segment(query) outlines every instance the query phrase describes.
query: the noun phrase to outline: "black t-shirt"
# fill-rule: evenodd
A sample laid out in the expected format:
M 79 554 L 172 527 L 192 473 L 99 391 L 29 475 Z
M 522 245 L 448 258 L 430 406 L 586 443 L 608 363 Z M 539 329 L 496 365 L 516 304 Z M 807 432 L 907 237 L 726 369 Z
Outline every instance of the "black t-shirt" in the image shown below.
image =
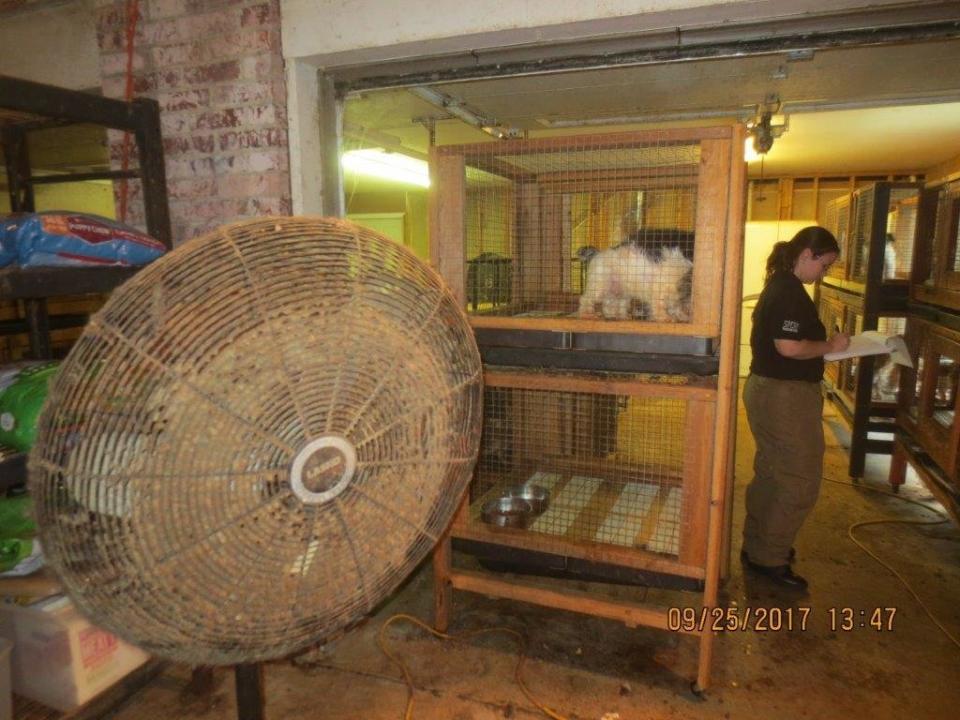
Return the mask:
M 825 341 L 826 331 L 818 316 L 816 306 L 804 289 L 803 284 L 793 273 L 780 271 L 775 273 L 762 292 L 753 314 L 753 326 L 750 341 L 753 357 L 750 371 L 758 375 L 779 379 L 818 382 L 823 378 L 824 362 L 822 357 L 800 360 L 783 357 L 776 349 L 774 340 L 781 339 Z

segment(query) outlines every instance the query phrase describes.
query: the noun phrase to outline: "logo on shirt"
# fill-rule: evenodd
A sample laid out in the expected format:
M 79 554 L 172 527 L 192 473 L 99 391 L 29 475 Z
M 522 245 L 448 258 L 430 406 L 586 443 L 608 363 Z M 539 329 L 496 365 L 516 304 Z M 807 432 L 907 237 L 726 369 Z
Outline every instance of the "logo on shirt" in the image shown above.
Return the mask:
M 791 320 L 785 320 L 783 323 L 782 329 L 784 332 L 799 333 L 799 322 Z

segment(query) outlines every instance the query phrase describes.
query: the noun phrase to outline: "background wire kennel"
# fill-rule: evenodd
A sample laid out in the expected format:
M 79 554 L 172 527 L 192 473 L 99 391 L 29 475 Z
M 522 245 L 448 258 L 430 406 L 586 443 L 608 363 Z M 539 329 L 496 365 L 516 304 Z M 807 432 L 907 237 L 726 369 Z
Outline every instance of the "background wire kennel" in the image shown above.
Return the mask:
M 703 605 L 714 606 L 727 533 L 732 464 L 742 243 L 744 173 L 742 128 L 706 128 L 512 141 L 435 148 L 432 155 L 431 242 L 434 263 L 466 308 L 485 362 L 484 435 L 471 489 L 452 526 L 450 537 L 520 553 L 594 562 L 629 572 L 666 574 L 703 590 Z M 667 609 L 619 602 L 453 568 L 450 538 L 439 544 L 434 557 L 437 627 L 446 628 L 454 588 L 667 629 Z M 701 632 L 697 688 L 708 686 L 713 634 Z M 508 502 L 526 491 L 532 501 L 549 495 L 545 508 Z M 616 282 L 591 295 L 598 267 Z M 510 346 L 510 352 L 494 353 L 490 343 Z M 690 372 L 693 353 L 703 362 Z M 634 290 L 638 278 L 651 287 Z

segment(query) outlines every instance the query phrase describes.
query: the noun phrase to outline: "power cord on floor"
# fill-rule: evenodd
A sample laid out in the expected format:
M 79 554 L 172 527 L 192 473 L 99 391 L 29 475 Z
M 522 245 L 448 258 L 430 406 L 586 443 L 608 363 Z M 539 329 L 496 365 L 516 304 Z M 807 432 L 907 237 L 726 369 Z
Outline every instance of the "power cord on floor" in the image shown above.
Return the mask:
M 412 716 L 415 689 L 411 675 L 405 664 L 387 648 L 385 641 L 385 632 L 390 625 L 401 620 L 409 622 L 421 628 L 437 638 L 445 640 L 462 640 L 479 635 L 500 632 L 509 634 L 517 640 L 519 646 L 518 659 L 514 673 L 515 681 L 529 701 L 552 720 L 568 720 L 539 701 L 526 686 L 522 678 L 522 668 L 525 658 L 525 638 L 520 632 L 504 627 L 484 628 L 455 635 L 451 635 L 437 631 L 416 617 L 401 613 L 389 617 L 381 627 L 377 639 L 378 645 L 386 657 L 401 670 L 407 689 L 408 696 L 404 719 L 411 720 Z
M 960 647 L 960 640 L 947 629 L 936 617 L 905 578 L 895 569 L 884 561 L 855 537 L 854 530 L 861 527 L 883 524 L 936 525 L 948 522 L 948 518 L 940 511 L 923 503 L 892 492 L 864 485 L 859 485 L 824 477 L 823 479 L 833 483 L 856 489 L 862 489 L 892 497 L 902 501 L 916 505 L 941 517 L 941 519 L 928 521 L 913 520 L 884 519 L 864 521 L 852 524 L 848 528 L 848 536 L 863 551 L 895 576 L 917 602 L 931 620 L 947 637 L 955 646 Z

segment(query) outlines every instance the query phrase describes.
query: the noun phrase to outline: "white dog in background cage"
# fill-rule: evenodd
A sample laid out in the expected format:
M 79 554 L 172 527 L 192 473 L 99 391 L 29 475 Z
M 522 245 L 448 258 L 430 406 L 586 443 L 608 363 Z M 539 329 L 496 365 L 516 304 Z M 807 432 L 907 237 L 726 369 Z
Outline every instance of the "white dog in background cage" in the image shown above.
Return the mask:
M 692 263 L 678 246 L 660 246 L 658 254 L 631 242 L 624 243 L 592 254 L 588 260 L 585 287 L 580 299 L 579 317 L 596 317 L 599 304 L 601 317 L 608 319 L 630 319 L 635 317 L 636 303 L 642 303 L 641 317 L 652 322 L 690 322 Z

